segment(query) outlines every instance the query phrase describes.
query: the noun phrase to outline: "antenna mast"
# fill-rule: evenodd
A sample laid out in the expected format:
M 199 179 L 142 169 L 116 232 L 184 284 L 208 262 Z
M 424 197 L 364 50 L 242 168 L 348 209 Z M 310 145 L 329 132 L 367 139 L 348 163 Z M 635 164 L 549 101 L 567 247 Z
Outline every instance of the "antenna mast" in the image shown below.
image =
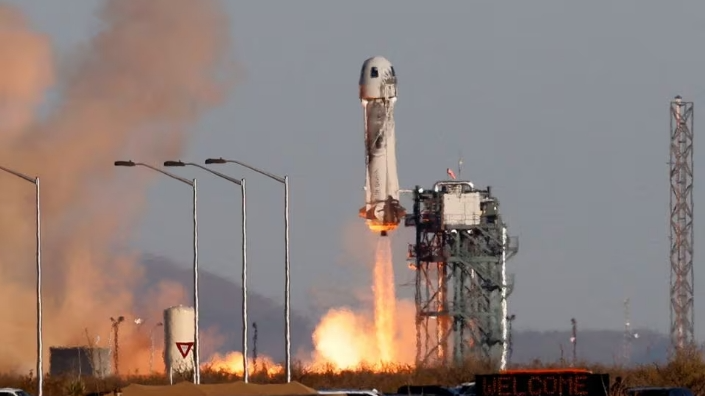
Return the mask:
M 462 180 L 461 176 L 463 161 L 462 151 L 459 151 L 458 170 L 458 178 Z
M 670 103 L 670 238 L 671 245 L 670 258 L 671 275 L 670 283 L 671 327 L 670 331 L 672 348 L 676 351 L 681 350 L 694 341 L 694 290 L 693 259 L 694 245 L 693 222 L 693 170 L 694 166 L 693 155 L 693 102 L 684 102 L 680 96 L 676 96 Z

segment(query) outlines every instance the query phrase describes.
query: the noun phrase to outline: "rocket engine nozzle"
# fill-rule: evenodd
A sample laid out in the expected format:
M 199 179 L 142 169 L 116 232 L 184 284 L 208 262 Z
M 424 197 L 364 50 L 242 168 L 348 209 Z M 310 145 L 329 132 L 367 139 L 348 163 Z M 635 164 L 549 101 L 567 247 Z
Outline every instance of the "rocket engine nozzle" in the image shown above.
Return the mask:
M 369 204 L 361 208 L 359 212 L 360 217 L 366 219 L 369 228 L 373 231 L 380 232 L 381 236 L 387 236 L 388 232 L 396 229 L 399 224 L 406 214 L 406 210 L 400 205 L 399 201 L 389 196 L 385 201 Z

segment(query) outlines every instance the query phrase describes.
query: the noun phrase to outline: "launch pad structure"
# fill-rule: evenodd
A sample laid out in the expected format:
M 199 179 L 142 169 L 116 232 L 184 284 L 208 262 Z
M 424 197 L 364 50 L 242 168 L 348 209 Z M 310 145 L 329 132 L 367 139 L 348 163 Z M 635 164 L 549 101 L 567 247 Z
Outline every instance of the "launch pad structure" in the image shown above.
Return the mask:
M 413 212 L 405 217 L 405 227 L 415 227 L 415 243 L 409 246 L 409 267 L 415 270 L 416 338 L 416 366 L 461 363 L 471 357 L 496 362 L 499 369 L 506 368 L 509 349 L 509 319 L 507 300 L 513 289 L 513 276 L 507 273 L 506 262 L 518 252 L 518 238 L 507 236 L 507 226 L 500 215 L 498 199 L 492 196 L 490 187 L 477 190 L 470 181 L 449 180 L 436 182 L 432 189 L 426 190 L 417 186 L 413 192 Z
M 513 278 L 506 273 L 506 263 L 517 251 L 516 238 L 507 237 L 507 228 L 499 214 L 499 201 L 492 195 L 489 187 L 485 190 L 476 189 L 470 181 L 457 181 L 449 168 L 448 173 L 455 180 L 436 183 L 430 191 L 417 187 L 413 192 L 414 202 L 412 215 L 398 203 L 400 192 L 396 160 L 394 110 L 397 99 L 397 74 L 391 62 L 384 57 L 376 56 L 363 61 L 359 82 L 359 98 L 363 107 L 365 154 L 365 204 L 359 211 L 359 215 L 366 220 L 368 227 L 386 237 L 388 231 L 395 229 L 403 218 L 406 227 L 415 227 L 415 242 L 409 249 L 410 267 L 415 270 L 416 336 L 416 364 L 461 362 L 471 357 L 499 362 L 499 368 L 506 367 L 510 347 L 509 322 L 507 299 L 512 290 Z

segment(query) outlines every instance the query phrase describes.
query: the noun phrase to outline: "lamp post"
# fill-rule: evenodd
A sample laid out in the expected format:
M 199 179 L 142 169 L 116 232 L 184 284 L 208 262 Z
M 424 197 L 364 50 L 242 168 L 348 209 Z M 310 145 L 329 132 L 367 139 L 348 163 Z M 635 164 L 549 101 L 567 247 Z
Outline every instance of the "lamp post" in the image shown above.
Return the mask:
M 198 277 L 199 273 L 198 264 L 198 232 L 197 209 L 197 184 L 196 179 L 189 180 L 144 163 L 123 160 L 114 162 L 114 166 L 120 166 L 131 167 L 140 166 L 145 167 L 188 185 L 192 187 L 193 207 L 193 272 L 194 326 L 194 335 L 195 337 L 193 350 L 194 356 L 194 375 L 193 380 L 195 384 L 200 384 L 200 349 L 199 326 L 199 282 Z
M 154 356 L 155 347 L 154 336 L 154 330 L 159 327 L 163 326 L 163 322 L 158 322 L 151 328 L 150 333 L 150 360 L 149 365 L 150 369 L 150 373 L 154 372 L 153 368 Z
M 35 185 L 36 231 L 36 316 L 37 321 L 36 332 L 36 337 L 37 355 L 36 359 L 37 381 L 38 396 L 43 396 L 43 335 L 42 312 L 42 274 L 41 251 L 41 220 L 40 197 L 40 181 L 39 177 L 30 177 L 22 173 L 0 166 L 0 171 L 10 174 L 31 183 Z
M 163 166 L 170 167 L 179 167 L 192 166 L 206 171 L 216 176 L 240 186 L 241 190 L 242 230 L 242 321 L 242 331 L 243 379 L 246 384 L 249 380 L 248 362 L 247 358 L 248 354 L 248 309 L 247 298 L 248 294 L 247 289 L 247 231 L 246 200 L 246 183 L 245 179 L 236 179 L 198 164 L 194 163 L 179 161 L 165 161 Z
M 290 260 L 289 237 L 289 179 L 287 175 L 281 177 L 247 164 L 240 161 L 221 158 L 210 158 L 205 161 L 205 165 L 214 164 L 220 164 L 233 163 L 249 169 L 280 183 L 284 185 L 284 199 L 285 257 L 285 314 L 285 344 L 286 376 L 287 382 L 291 382 L 291 348 L 290 325 Z

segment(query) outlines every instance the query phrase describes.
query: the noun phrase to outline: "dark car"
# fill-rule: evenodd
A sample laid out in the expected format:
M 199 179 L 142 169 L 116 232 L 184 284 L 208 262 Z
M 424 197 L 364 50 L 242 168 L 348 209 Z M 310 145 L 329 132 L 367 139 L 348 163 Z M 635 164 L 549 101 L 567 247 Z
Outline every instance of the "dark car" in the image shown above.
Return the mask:
M 625 390 L 626 396 L 694 396 L 692 392 L 688 389 L 683 387 L 632 387 Z
M 413 395 L 436 396 L 458 396 L 457 390 L 445 387 L 438 385 L 404 385 L 397 389 L 396 395 Z

